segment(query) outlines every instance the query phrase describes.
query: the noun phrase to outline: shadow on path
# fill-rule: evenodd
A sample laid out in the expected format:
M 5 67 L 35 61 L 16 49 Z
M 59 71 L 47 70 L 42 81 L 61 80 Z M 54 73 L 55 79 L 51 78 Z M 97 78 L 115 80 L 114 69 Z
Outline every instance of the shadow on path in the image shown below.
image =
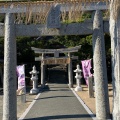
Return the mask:
M 60 98 L 64 97 L 62 98 L 71 97 L 75 97 L 73 96 L 51 96 L 51 97 L 39 98 L 34 100 L 39 100 L 52 98 Z
M 92 118 L 89 116 L 91 115 L 85 114 L 81 114 L 83 115 L 77 114 L 73 114 L 75 115 L 63 115 L 51 116 L 47 116 L 35 118 L 23 119 L 26 120 L 48 120 L 61 119 L 65 119 L 78 118 L 86 118 L 86 119 L 87 120 L 87 118 Z M 92 115 L 93 117 L 95 116 L 93 115 Z

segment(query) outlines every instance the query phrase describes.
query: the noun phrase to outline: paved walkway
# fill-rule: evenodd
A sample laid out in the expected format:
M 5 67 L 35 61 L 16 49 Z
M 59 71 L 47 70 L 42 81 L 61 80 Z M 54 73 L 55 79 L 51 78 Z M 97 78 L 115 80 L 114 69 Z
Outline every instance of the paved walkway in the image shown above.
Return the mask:
M 92 120 L 91 116 L 89 115 L 79 101 L 70 89 L 67 84 L 66 74 L 64 71 L 56 70 L 50 70 L 49 73 L 49 83 L 48 85 L 37 98 L 35 102 L 30 110 L 27 114 L 23 119 L 26 120 Z
M 48 84 L 47 88 L 42 91 L 42 92 L 36 100 L 32 107 L 25 117 L 24 120 L 92 120 L 91 116 L 89 115 L 81 104 L 70 89 L 69 89 L 67 84 L 53 83 L 49 83 L 51 84 Z

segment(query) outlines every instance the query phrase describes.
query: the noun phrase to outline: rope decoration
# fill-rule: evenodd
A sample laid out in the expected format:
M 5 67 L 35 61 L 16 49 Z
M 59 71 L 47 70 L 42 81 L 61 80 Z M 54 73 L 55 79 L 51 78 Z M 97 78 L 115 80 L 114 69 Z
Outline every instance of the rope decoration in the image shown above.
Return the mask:
M 47 16 L 49 12 L 51 7 L 56 4 L 56 3 L 61 4 L 65 7 L 64 11 L 61 12 L 61 17 L 60 15 L 61 21 L 62 22 L 69 22 L 67 21 L 74 22 L 78 22 L 82 16 L 83 12 L 84 11 L 81 11 L 82 6 L 86 6 L 92 3 L 92 4 L 96 3 L 95 4 L 99 2 L 104 2 L 108 3 L 110 1 L 108 0 L 55 0 L 51 1 L 43 0 L 40 0 L 38 1 L 19 2 L 16 2 L 18 1 L 14 2 L 13 1 L 7 2 L 0 2 L 0 7 L 5 8 L 18 8 L 18 9 L 22 7 L 23 6 L 27 7 L 26 8 L 26 12 L 21 13 L 17 13 L 15 14 L 16 16 L 16 24 L 23 24 L 21 23 L 28 24 L 32 24 L 30 23 L 39 24 L 37 23 L 41 24 L 45 24 L 46 22 Z M 68 5 L 70 9 L 68 10 L 67 11 L 68 7 Z M 120 1 L 118 0 L 117 0 L 115 1 Z

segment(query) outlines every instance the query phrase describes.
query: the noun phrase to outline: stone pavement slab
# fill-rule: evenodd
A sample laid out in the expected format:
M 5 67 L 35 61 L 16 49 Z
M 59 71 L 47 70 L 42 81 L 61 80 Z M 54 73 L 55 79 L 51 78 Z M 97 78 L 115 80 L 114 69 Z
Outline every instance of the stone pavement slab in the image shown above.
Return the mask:
M 55 84 L 51 83 L 53 84 L 49 84 L 47 88 L 43 90 L 39 97 L 37 98 L 35 103 L 32 107 L 28 113 L 25 117 L 24 120 L 92 120 L 91 116 L 89 115 L 81 104 L 75 96 L 70 89 L 69 89 L 67 84 Z

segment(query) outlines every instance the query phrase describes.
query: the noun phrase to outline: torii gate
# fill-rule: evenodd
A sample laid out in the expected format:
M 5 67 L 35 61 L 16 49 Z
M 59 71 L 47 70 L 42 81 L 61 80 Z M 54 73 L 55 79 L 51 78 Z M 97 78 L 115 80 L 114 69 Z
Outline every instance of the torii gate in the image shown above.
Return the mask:
M 51 64 L 49 65 L 53 64 L 51 65 L 56 64 L 68 64 L 68 75 L 69 83 L 69 87 L 73 87 L 73 77 L 72 72 L 73 74 L 72 65 L 72 60 L 71 53 L 75 52 L 79 52 L 77 51 L 81 48 L 81 44 L 80 46 L 78 46 L 70 48 L 53 49 L 41 49 L 32 47 L 32 51 L 33 49 L 35 53 L 42 54 L 42 56 L 40 56 L 37 58 L 34 59 L 37 61 L 41 61 L 41 86 L 44 87 L 45 85 L 45 66 L 43 65 Z M 62 57 L 59 56 L 59 53 L 67 53 L 68 56 Z M 46 57 L 46 54 L 52 54 L 50 53 L 54 54 L 54 57 Z
M 2 23 L 0 26 L 0 36 L 5 36 L 5 40 L 4 45 L 5 46 L 4 53 L 4 93 L 3 116 L 3 120 L 15 120 L 17 119 L 16 100 L 16 39 L 15 41 L 16 36 L 29 36 L 52 35 L 84 35 L 93 34 L 93 50 L 94 54 L 93 58 L 94 62 L 94 74 L 95 80 L 96 102 L 96 115 L 97 119 L 108 119 L 109 117 L 109 106 L 108 93 L 107 78 L 106 67 L 105 56 L 104 37 L 103 37 L 105 32 L 109 33 L 109 26 L 108 22 L 103 21 L 101 10 L 105 10 L 109 7 L 105 4 L 104 0 L 100 2 L 98 2 L 99 0 L 94 1 L 94 0 L 87 1 L 84 4 L 84 0 L 79 1 L 79 0 L 72 1 L 67 0 L 66 2 L 63 0 L 59 0 L 60 2 L 56 0 L 52 2 L 48 2 L 46 6 L 44 2 L 39 2 L 33 3 L 35 2 L 26 3 L 22 2 L 22 3 L 18 2 L 14 3 L 14 2 L 0 4 L 0 13 L 5 13 L 5 26 Z M 81 23 L 62 24 L 60 21 L 60 14 L 62 14 L 62 19 L 64 22 L 66 14 L 70 11 L 71 11 L 68 18 L 73 19 L 76 21 L 77 16 L 76 15 L 72 13 L 80 14 L 80 11 L 94 11 L 93 17 L 92 21 Z M 44 20 L 42 16 L 41 17 L 41 19 L 39 19 L 40 15 L 43 15 L 48 16 Z M 31 14 L 34 13 L 35 17 L 32 17 L 35 19 L 30 19 Z M 14 13 L 18 13 L 17 15 L 17 19 L 14 19 Z M 36 25 L 31 24 L 31 20 L 33 20 L 33 23 L 36 23 L 36 19 L 38 24 L 34 24 Z M 45 15 L 44 11 L 46 10 L 49 14 Z M 26 15 L 26 19 L 24 22 L 24 18 L 23 20 L 25 14 Z M 47 26 L 46 26 L 45 22 L 47 18 Z M 29 23 L 31 25 L 26 25 L 25 23 Z M 5 27 L 5 31 L 4 32 L 4 27 Z M 107 0 L 108 3 L 109 0 Z M 23 15 L 23 19 L 22 16 Z

